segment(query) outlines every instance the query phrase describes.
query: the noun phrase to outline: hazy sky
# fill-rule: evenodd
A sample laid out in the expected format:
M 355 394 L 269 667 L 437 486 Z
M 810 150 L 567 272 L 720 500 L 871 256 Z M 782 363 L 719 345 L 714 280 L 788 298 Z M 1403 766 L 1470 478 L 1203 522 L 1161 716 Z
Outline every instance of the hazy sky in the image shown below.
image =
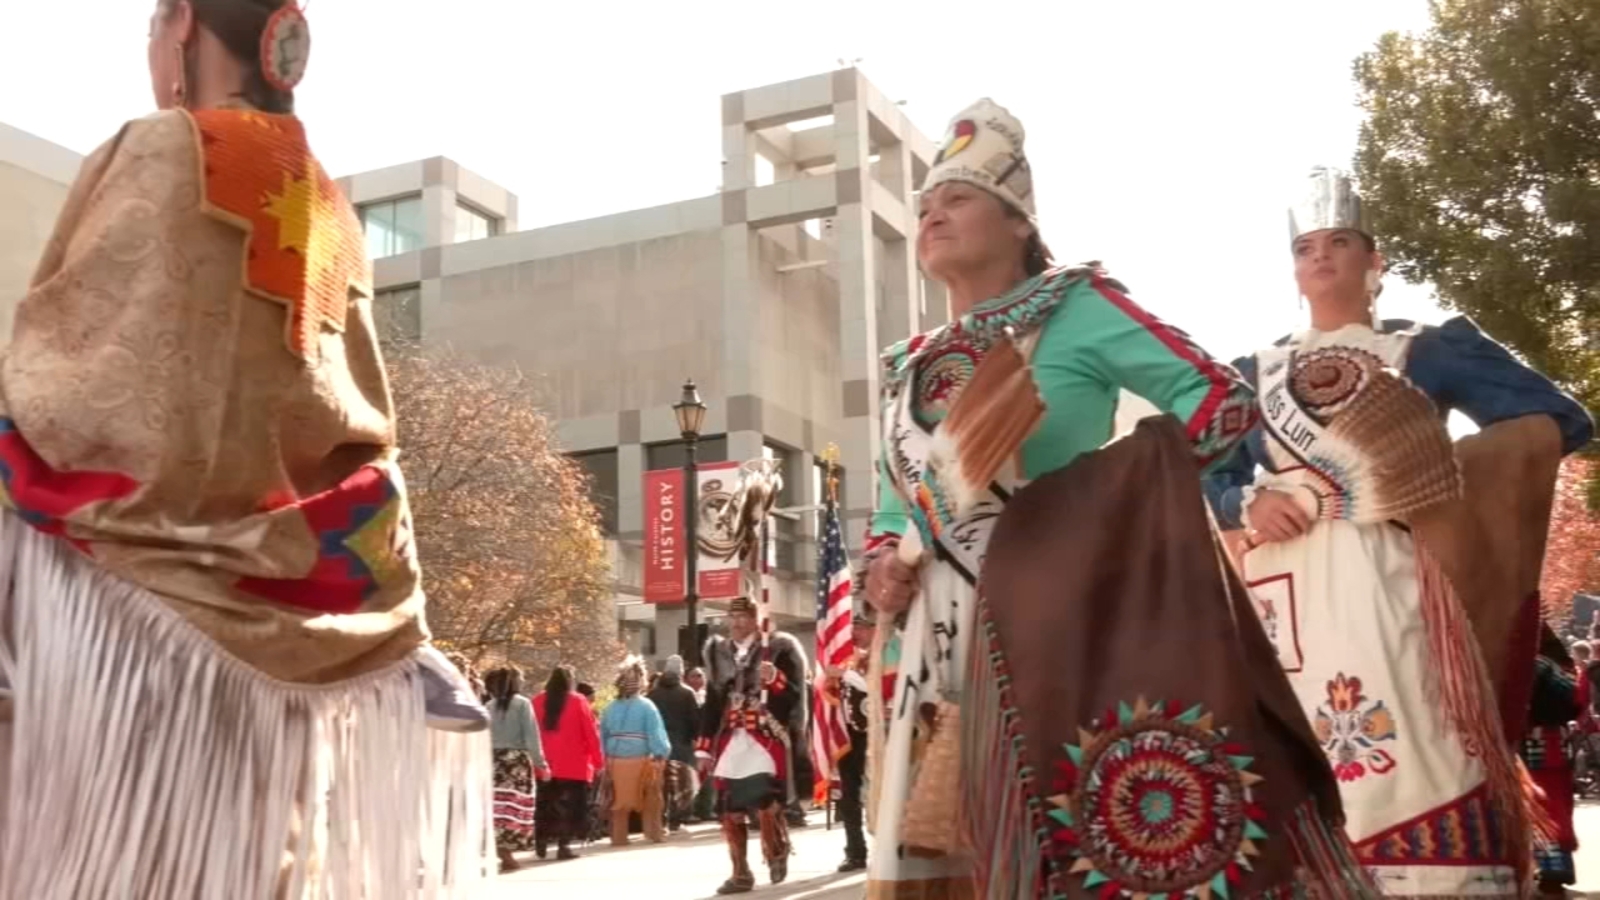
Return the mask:
M 519 194 L 524 228 L 713 194 L 720 183 L 720 94 L 832 69 L 851 59 L 935 141 L 952 115 L 980 96 L 991 96 L 1024 120 L 1045 238 L 1063 261 L 1099 258 L 1153 311 L 1185 327 L 1218 355 L 1239 355 L 1302 324 L 1292 280 L 1284 208 L 1296 184 L 1314 163 L 1350 164 L 1359 120 L 1350 63 L 1384 31 L 1425 26 L 1426 0 L 1347 0 L 1334 4 L 1168 0 L 987 4 L 795 2 L 584 2 L 580 0 L 310 0 L 313 58 L 298 100 L 315 148 L 334 176 L 442 154 Z M 155 0 L 53 0 L 10 3 L 0 70 L 0 120 L 82 152 L 152 107 L 146 64 L 147 20 Z M 1439 319 L 1427 291 L 1390 282 L 1384 296 L 1384 314 Z

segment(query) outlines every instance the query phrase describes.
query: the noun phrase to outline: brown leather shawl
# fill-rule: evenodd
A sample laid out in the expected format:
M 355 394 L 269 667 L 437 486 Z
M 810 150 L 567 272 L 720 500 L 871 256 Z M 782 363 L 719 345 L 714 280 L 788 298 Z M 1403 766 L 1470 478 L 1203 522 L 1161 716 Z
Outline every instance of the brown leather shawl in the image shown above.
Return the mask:
M 1526 674 L 1532 671 L 1538 640 L 1538 588 L 1562 451 L 1558 425 L 1547 415 L 1532 415 L 1500 422 L 1456 442 L 1456 453 L 1466 487 L 1460 498 L 1413 515 L 1410 524 L 1419 543 L 1428 548 L 1448 577 L 1477 635 L 1491 679 L 1503 696 L 1510 689 L 1516 696 L 1502 699 L 1501 709 L 1513 738 L 1527 701 Z
M 977 641 L 964 703 L 965 757 L 968 820 L 979 860 L 980 896 L 1098 896 L 1113 882 L 1126 894 L 1179 893 L 1193 887 L 1236 898 L 1312 885 L 1326 896 L 1375 896 L 1343 838 L 1339 791 L 1311 729 L 1208 518 L 1196 465 L 1180 423 L 1167 417 L 1143 421 L 1132 435 L 1034 482 L 1011 498 L 992 537 L 982 578 Z M 1015 872 L 1033 865 L 1021 845 L 1043 857 L 1042 871 Z M 1017 808 L 1026 808 L 1032 821 L 1016 827 Z M 1162 863 L 1161 847 L 1183 849 Z

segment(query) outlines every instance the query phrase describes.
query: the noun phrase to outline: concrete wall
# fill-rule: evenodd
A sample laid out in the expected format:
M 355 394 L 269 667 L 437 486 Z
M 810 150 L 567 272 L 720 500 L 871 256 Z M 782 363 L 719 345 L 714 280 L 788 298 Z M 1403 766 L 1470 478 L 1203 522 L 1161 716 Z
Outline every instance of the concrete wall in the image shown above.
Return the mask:
M 718 232 L 708 230 L 443 276 L 439 304 L 425 317 L 424 337 L 427 342 L 448 344 L 485 363 L 515 365 L 543 381 L 549 412 L 565 421 L 675 403 L 682 380 L 691 373 L 700 380 L 703 396 L 720 395 L 719 371 L 723 337 L 719 329 L 722 273 Z
M 81 161 L 79 154 L 0 123 L 0 342 L 8 340 L 15 306 L 25 292 Z
M 755 244 L 758 254 L 755 276 L 758 302 L 758 331 L 754 337 L 759 351 L 755 356 L 756 393 L 764 400 L 762 431 L 786 446 L 804 450 L 819 449 L 837 438 L 832 435 L 841 416 L 839 384 L 841 380 L 838 294 L 838 282 L 830 267 L 778 271 L 803 259 L 764 234 Z

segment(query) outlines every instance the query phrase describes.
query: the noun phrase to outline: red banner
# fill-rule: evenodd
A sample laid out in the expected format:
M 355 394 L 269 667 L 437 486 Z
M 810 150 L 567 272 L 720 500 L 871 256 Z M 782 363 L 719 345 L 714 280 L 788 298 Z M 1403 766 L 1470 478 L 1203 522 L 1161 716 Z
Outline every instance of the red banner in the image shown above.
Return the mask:
M 676 602 L 685 600 L 686 551 L 684 481 L 682 468 L 644 472 L 644 540 L 643 595 L 645 601 L 651 603 Z

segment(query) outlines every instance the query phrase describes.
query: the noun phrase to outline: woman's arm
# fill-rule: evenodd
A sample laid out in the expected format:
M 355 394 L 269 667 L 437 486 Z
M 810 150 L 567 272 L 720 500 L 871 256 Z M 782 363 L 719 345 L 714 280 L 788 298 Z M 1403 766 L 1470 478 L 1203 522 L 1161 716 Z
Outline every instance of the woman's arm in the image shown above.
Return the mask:
M 1242 441 L 1231 456 L 1214 464 L 1203 477 L 1202 484 L 1205 495 L 1221 530 L 1235 530 L 1243 527 L 1244 502 L 1244 490 L 1254 482 L 1257 463 L 1249 441 Z
M 1217 461 L 1202 479 L 1204 492 L 1222 530 L 1233 530 L 1243 527 L 1243 490 L 1254 482 L 1257 468 L 1261 461 L 1256 456 L 1255 435 L 1261 426 L 1256 425 L 1237 446 L 1233 453 Z M 1234 367 L 1247 382 L 1254 383 L 1254 359 L 1247 357 L 1234 361 Z
M 1258 417 L 1254 393 L 1236 371 L 1212 358 L 1182 331 L 1159 320 L 1129 299 L 1108 279 L 1096 275 L 1073 287 L 1044 327 L 1033 357 L 1033 369 L 1048 402 L 1054 387 L 1069 395 L 1088 378 L 1111 389 L 1122 388 L 1142 397 L 1183 422 L 1195 455 L 1205 468 L 1227 459 Z M 1059 430 L 1062 441 L 1077 428 L 1070 416 L 1048 415 L 1040 431 L 1030 438 L 1030 447 L 1046 448 L 1053 443 L 1048 431 Z
M 1510 419 L 1537 414 L 1549 415 L 1557 424 L 1562 435 L 1563 453 L 1571 453 L 1588 443 L 1594 435 L 1594 422 L 1583 406 L 1541 374 L 1516 359 L 1505 347 L 1488 337 L 1467 317 L 1454 317 L 1435 329 L 1426 329 L 1413 340 L 1406 367 L 1407 375 L 1442 407 L 1461 411 L 1482 428 Z

